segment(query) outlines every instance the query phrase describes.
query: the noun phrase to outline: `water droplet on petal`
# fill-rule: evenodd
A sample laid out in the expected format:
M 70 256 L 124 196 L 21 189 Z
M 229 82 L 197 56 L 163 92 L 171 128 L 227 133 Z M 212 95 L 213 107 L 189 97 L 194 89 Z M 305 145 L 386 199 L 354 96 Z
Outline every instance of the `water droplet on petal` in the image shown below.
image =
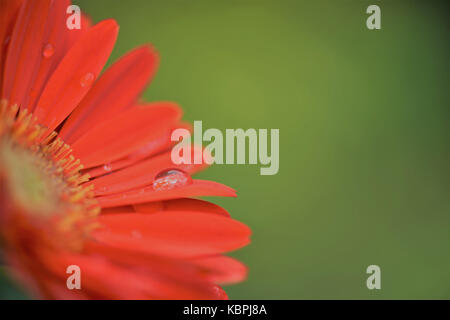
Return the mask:
M 152 186 L 154 191 L 159 191 L 170 190 L 174 188 L 180 187 L 192 183 L 192 179 L 189 174 L 177 169 L 172 169 L 168 170 L 164 170 L 156 176 Z
M 112 170 L 112 165 L 109 163 L 105 164 L 104 163 L 103 170 L 108 172 Z
M 95 76 L 94 78 L 94 74 L 89 72 L 90 73 L 85 74 L 80 80 L 80 83 L 82 87 L 85 87 L 91 85 L 93 83 Z
M 51 58 L 49 57 L 53 56 L 54 52 L 54 47 L 50 44 L 46 44 L 44 47 L 43 52 L 43 56 L 46 58 Z

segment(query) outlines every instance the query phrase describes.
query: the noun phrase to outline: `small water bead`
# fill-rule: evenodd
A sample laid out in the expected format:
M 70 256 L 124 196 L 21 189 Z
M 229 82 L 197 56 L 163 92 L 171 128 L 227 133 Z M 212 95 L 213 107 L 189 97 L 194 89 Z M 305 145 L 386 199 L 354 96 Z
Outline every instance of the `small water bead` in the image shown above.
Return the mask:
M 45 58 L 49 58 L 53 56 L 54 52 L 54 47 L 50 44 L 46 44 L 44 47 L 43 51 L 43 55 Z
M 93 83 L 95 76 L 94 78 L 94 74 L 89 72 L 90 73 L 86 73 L 80 80 L 80 85 L 83 87 L 89 86 Z
M 110 172 L 112 169 L 112 165 L 109 163 L 106 164 L 105 163 L 103 167 L 104 171 Z
M 165 170 L 158 174 L 152 184 L 153 190 L 158 191 L 170 190 L 179 187 L 187 185 L 192 183 L 192 179 L 189 174 L 177 169 L 171 169 L 169 170 Z

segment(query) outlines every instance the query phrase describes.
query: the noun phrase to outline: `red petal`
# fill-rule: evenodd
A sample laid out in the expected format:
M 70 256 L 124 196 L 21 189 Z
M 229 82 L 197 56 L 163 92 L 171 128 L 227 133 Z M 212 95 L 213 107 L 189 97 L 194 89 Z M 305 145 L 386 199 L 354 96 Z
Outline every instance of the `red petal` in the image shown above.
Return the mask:
M 84 172 L 88 173 L 92 178 L 95 177 L 101 176 L 105 174 L 109 174 L 120 169 L 128 167 L 146 158 L 168 150 L 174 144 L 171 140 L 171 134 L 175 129 L 180 128 L 186 128 L 190 127 L 185 124 L 178 123 L 171 128 L 167 130 L 157 138 L 153 139 L 142 147 L 141 146 L 138 150 L 131 153 L 125 157 L 110 163 L 106 166 L 101 166 L 89 169 Z
M 101 215 L 97 220 L 104 228 L 93 232 L 92 236 L 98 241 L 112 246 L 173 257 L 198 257 L 220 253 L 237 249 L 249 243 L 250 229 L 243 224 L 235 220 L 221 216 L 195 212 L 167 212 L 148 215 L 138 213 L 130 214 Z
M 83 100 L 66 121 L 60 133 L 60 137 L 67 143 L 71 144 L 91 128 L 100 122 L 110 119 L 120 111 L 134 103 L 149 81 L 154 74 L 158 63 L 158 57 L 155 51 L 149 47 L 145 46 L 134 50 L 122 58 L 106 71 L 95 84 Z
M 124 112 L 107 121 L 105 121 L 93 128 L 72 144 L 75 156 L 81 159 L 84 166 L 88 168 L 113 161 L 118 159 L 141 147 L 153 139 L 158 137 L 181 118 L 181 111 L 175 104 L 162 102 L 149 105 L 137 107 Z
M 149 187 L 137 189 L 118 194 L 98 197 L 96 198 L 102 207 L 111 207 L 130 204 L 135 204 L 156 201 L 190 197 L 213 196 L 236 197 L 236 192 L 231 188 L 217 182 L 201 180 L 193 180 L 191 184 L 180 186 L 170 190 L 160 190 L 156 191 Z
M 90 88 L 92 83 L 98 76 L 109 56 L 115 43 L 118 31 L 118 26 L 114 20 L 105 20 L 90 29 L 82 36 L 68 52 L 52 75 L 47 84 L 37 105 L 34 113 L 40 123 L 48 127 L 50 131 L 55 129 L 72 111 L 86 94 Z
M 43 58 L 42 53 L 44 41 L 46 34 L 46 23 L 44 22 L 53 17 L 49 16 L 52 0 L 42 0 L 40 1 L 26 1 L 21 8 L 13 31 L 8 49 L 3 77 L 3 88 L 2 92 L 3 98 L 8 99 L 11 104 L 18 104 L 22 108 L 26 108 L 31 87 L 39 69 L 40 63 Z
M 4 69 L 5 59 L 7 50 L 11 41 L 11 36 L 16 19 L 22 0 L 0 0 L 0 58 L 0 97 L 3 97 L 2 88 Z
M 190 211 L 207 213 L 221 215 L 221 216 L 230 217 L 229 213 L 223 208 L 215 204 L 203 200 L 186 198 L 184 199 L 178 199 L 159 202 L 152 202 L 137 204 L 133 206 L 136 212 L 143 213 L 155 213 L 158 211 Z
M 96 242 L 87 242 L 85 246 L 85 252 L 95 255 L 99 255 L 117 264 L 134 273 L 138 273 L 141 278 L 141 282 L 147 283 L 146 290 L 148 295 L 153 298 L 158 299 L 224 299 L 218 293 L 214 285 L 206 281 L 203 270 L 195 265 L 186 261 L 142 253 L 134 250 L 123 250 Z M 128 299 L 132 298 L 129 295 Z
M 45 255 L 41 252 L 41 263 L 48 267 L 48 272 L 61 278 L 61 286 L 65 286 L 65 280 L 68 276 L 65 272 L 67 266 L 74 265 L 78 266 L 81 271 L 82 280 L 81 285 L 81 291 L 86 294 L 92 299 L 139 299 L 152 298 L 145 294 L 145 278 L 135 273 L 128 271 L 113 264 L 100 256 L 95 256 L 71 254 L 60 252 L 60 255 Z
M 38 267 L 46 273 L 41 272 L 35 276 L 39 276 L 40 284 L 46 298 L 61 299 L 71 298 L 108 299 L 215 299 L 220 298 L 216 288 L 206 280 L 201 271 L 195 264 L 190 264 L 183 261 L 151 255 L 143 255 L 136 251 L 121 250 L 93 242 L 87 241 L 82 254 L 69 253 L 60 251 L 55 252 L 44 249 L 40 250 L 37 258 L 39 262 Z M 66 285 L 67 274 L 66 269 L 70 264 L 80 267 L 82 280 L 81 285 L 81 290 L 74 290 L 81 294 L 77 296 L 64 294 L 64 290 L 68 292 Z
M 150 214 L 156 213 L 160 213 L 164 211 L 164 201 L 157 201 L 153 202 L 150 202 L 132 206 L 135 213 L 136 212 Z M 106 209 L 110 209 L 108 208 L 103 208 Z
M 34 111 L 35 106 L 44 88 L 46 83 L 65 55 L 67 51 L 67 46 L 69 30 L 66 28 L 60 26 L 65 26 L 67 16 L 66 13 L 66 9 L 70 2 L 69 0 L 53 1 L 49 16 L 47 20 L 46 33 L 47 34 L 45 38 L 42 42 L 37 44 L 42 49 L 41 56 L 43 56 L 45 50 L 50 50 L 54 53 L 47 57 L 42 57 L 38 71 L 36 76 L 32 83 L 30 91 L 28 103 L 24 103 L 30 111 Z
M 215 288 L 216 296 L 215 300 L 227 300 L 229 299 L 227 294 L 226 293 L 221 287 L 216 285 Z
M 232 284 L 241 282 L 246 279 L 248 271 L 247 267 L 239 261 L 229 257 L 225 256 L 214 256 L 212 257 L 202 258 L 193 260 L 194 264 L 202 268 L 207 275 L 209 280 L 215 283 L 222 284 Z
M 133 207 L 131 206 L 118 206 L 120 207 L 102 208 L 101 213 L 102 214 L 113 214 L 122 213 L 135 213 L 135 211 Z
M 68 34 L 68 40 L 66 46 L 67 50 L 71 48 L 81 37 L 83 35 L 92 27 L 92 23 L 91 18 L 84 13 L 82 11 L 81 16 L 81 18 L 80 29 L 72 29 Z
M 190 165 L 186 164 L 174 165 L 171 159 L 171 151 L 149 159 L 128 168 L 118 171 L 102 177 L 98 178 L 87 184 L 94 184 L 95 188 L 95 195 L 105 195 L 123 192 L 137 188 L 151 185 L 157 175 L 163 171 L 171 169 L 176 169 L 181 170 L 189 174 L 193 174 L 201 170 L 207 166 L 206 164 Z M 191 147 L 192 153 L 201 152 L 201 148 Z

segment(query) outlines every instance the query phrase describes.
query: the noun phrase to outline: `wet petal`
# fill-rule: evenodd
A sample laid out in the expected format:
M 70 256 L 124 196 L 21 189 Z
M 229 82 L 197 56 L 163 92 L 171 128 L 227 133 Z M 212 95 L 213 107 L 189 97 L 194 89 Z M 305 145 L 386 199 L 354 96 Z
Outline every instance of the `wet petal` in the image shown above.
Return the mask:
M 174 169 L 178 169 L 189 174 L 193 174 L 205 168 L 208 165 L 204 164 L 193 165 L 186 164 L 174 165 L 171 158 L 171 152 L 167 152 L 165 153 L 148 159 L 128 168 L 124 169 L 96 179 L 87 184 L 93 184 L 95 187 L 94 191 L 96 195 L 105 195 L 127 191 L 135 188 L 147 186 L 152 184 L 158 174 L 165 170 Z M 193 154 L 197 152 L 202 152 L 200 147 L 192 147 L 191 149 Z
M 111 207 L 123 205 L 143 203 L 153 201 L 157 201 L 190 197 L 213 196 L 236 197 L 236 193 L 232 188 L 216 182 L 203 180 L 195 180 L 190 184 L 182 185 L 182 186 L 168 190 L 155 190 L 150 187 L 136 189 L 118 194 L 96 197 L 102 207 Z
M 10 104 L 17 104 L 22 108 L 26 108 L 31 87 L 39 69 L 40 63 L 43 58 L 42 53 L 42 49 L 46 36 L 46 23 L 42 23 L 50 18 L 51 4 L 52 0 L 43 0 L 41 1 L 26 1 L 21 7 L 13 31 L 7 53 L 3 78 L 3 82 L 2 97 L 9 100 Z
M 40 123 L 48 127 L 49 131 L 53 130 L 68 116 L 90 89 L 92 84 L 99 75 L 109 56 L 115 43 L 118 31 L 118 26 L 114 20 L 106 20 L 99 23 L 90 29 L 82 36 L 68 52 L 50 78 L 45 87 L 37 105 L 34 113 Z
M 155 73 L 158 62 L 158 57 L 155 51 L 149 47 L 145 46 L 134 50 L 126 55 L 108 69 L 93 86 L 92 88 L 80 104 L 69 117 L 65 123 L 60 133 L 60 137 L 67 143 L 72 143 L 82 136 L 86 132 L 100 122 L 104 121 L 109 119 L 136 101 L 138 97 Z

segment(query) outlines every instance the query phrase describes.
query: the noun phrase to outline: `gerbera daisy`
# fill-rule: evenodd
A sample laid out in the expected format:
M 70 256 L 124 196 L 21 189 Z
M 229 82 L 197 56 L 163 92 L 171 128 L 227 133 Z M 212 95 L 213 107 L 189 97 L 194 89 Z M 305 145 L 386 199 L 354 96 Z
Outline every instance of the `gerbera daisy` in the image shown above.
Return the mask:
M 246 277 L 246 266 L 222 253 L 242 247 L 249 242 L 250 231 L 245 225 L 231 218 L 222 207 L 192 197 L 207 196 L 235 196 L 234 190 L 219 183 L 192 179 L 190 175 L 202 169 L 204 165 L 174 165 L 170 159 L 171 133 L 175 128 L 190 126 L 181 122 L 181 110 L 172 102 L 139 103 L 137 98 L 154 74 L 158 63 L 158 55 L 152 47 L 146 46 L 133 50 L 99 76 L 115 44 L 118 28 L 115 20 L 105 20 L 91 27 L 89 19 L 83 16 L 81 30 L 69 30 L 66 26 L 68 0 L 0 0 L 0 246 L 4 260 L 14 279 L 24 286 L 33 297 L 64 299 L 218 299 L 228 297 L 218 284 L 239 282 Z M 77 265 L 81 271 L 81 289 L 69 290 L 66 283 L 68 266 Z

